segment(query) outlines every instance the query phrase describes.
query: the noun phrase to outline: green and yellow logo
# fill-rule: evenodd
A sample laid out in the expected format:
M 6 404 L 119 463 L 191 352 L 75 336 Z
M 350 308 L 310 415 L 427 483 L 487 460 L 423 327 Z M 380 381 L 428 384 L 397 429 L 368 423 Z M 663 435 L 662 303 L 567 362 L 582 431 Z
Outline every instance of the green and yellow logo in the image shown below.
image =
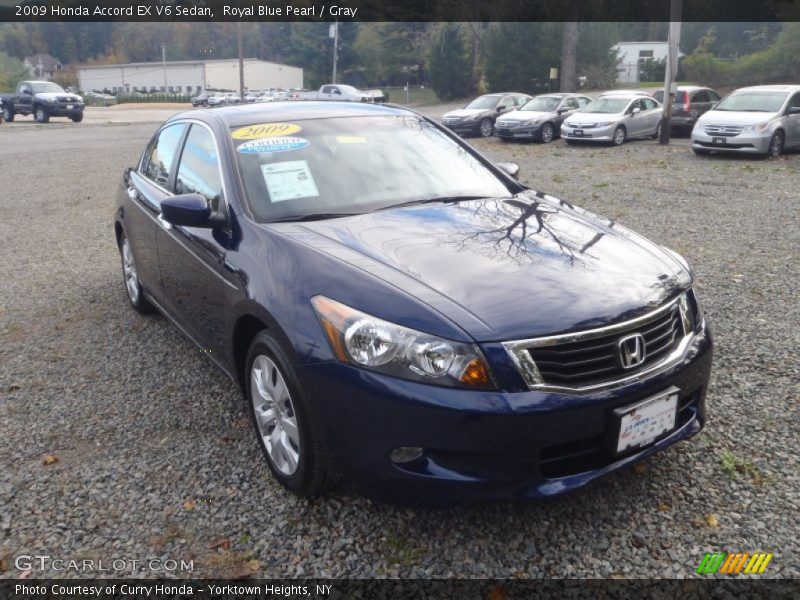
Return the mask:
M 732 553 L 718 552 L 716 553 L 706 553 L 698 567 L 696 572 L 701 575 L 718 573 L 731 575 L 736 574 L 763 574 L 767 566 L 773 557 L 773 553 Z

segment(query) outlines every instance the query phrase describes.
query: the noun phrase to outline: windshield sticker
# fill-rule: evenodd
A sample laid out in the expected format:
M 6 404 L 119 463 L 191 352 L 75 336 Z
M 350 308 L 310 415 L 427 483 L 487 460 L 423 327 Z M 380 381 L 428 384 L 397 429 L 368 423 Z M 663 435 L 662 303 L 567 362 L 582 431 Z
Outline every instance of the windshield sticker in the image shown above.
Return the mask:
M 262 174 L 272 202 L 280 202 L 293 199 L 319 196 L 319 192 L 308 166 L 308 162 L 302 159 L 297 161 L 286 161 L 261 165 Z
M 299 150 L 309 146 L 309 142 L 306 138 L 290 137 L 269 137 L 245 142 L 238 146 L 237 151 L 243 154 L 252 154 L 273 153 Z
M 231 137 L 236 140 L 252 140 L 265 138 L 291 135 L 300 132 L 302 128 L 298 125 L 291 123 L 265 123 L 252 125 L 234 130 Z
M 337 142 L 341 144 L 366 144 L 367 142 L 366 138 L 362 136 L 336 136 Z

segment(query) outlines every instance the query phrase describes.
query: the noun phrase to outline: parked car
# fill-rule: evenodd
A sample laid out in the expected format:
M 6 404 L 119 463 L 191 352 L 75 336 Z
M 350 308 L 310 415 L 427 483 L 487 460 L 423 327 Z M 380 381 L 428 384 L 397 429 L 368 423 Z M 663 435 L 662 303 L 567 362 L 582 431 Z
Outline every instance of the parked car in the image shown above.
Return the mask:
M 238 104 L 242 101 L 240 96 L 236 93 L 232 92 L 224 93 L 225 97 L 225 104 Z
M 578 141 L 603 142 L 619 146 L 629 139 L 645 137 L 656 138 L 660 136 L 662 124 L 662 109 L 660 104 L 651 97 L 636 93 L 616 93 L 602 95 L 586 107 L 576 112 L 562 123 L 561 134 L 567 143 L 574 143 Z
M 300 100 L 324 100 L 343 101 L 366 102 L 371 102 L 372 98 L 367 93 L 363 92 L 352 86 L 340 84 L 328 84 L 320 87 L 319 91 L 315 92 L 311 91 L 306 91 L 296 92 L 290 98 Z M 287 92 L 287 99 L 291 96 Z
M 706 421 L 706 400 L 713 344 L 694 292 L 691 271 L 683 258 L 611 221 L 523 186 L 512 177 L 516 165 L 497 165 L 433 121 L 405 108 L 354 103 L 280 103 L 182 113 L 163 123 L 121 183 L 114 223 L 127 299 L 135 311 L 161 310 L 242 388 L 264 458 L 278 482 L 299 495 L 315 495 L 333 475 L 361 484 L 361 489 L 394 499 L 515 498 L 549 496 L 573 490 L 695 435 Z
M 383 103 L 387 101 L 387 96 L 382 90 L 378 89 L 365 90 L 364 94 L 370 99 L 369 101 L 377 103 Z
M 720 100 L 720 96 L 712 88 L 693 86 L 681 86 L 676 89 L 675 97 L 671 111 L 671 131 L 690 132 L 699 117 L 710 109 Z M 663 105 L 664 89 L 654 92 L 653 97 Z
M 208 97 L 207 102 L 208 107 L 216 106 L 222 106 L 226 104 L 227 100 L 226 95 L 222 93 L 216 93 Z
M 1 96 L 0 99 L 0 126 L 3 122 L 3 100 Z
M 560 128 L 563 121 L 577 110 L 590 104 L 592 99 L 587 96 L 565 93 L 555 93 L 536 96 L 520 108 L 509 112 L 498 118 L 495 124 L 495 134 L 503 140 L 520 139 L 534 139 L 547 144 L 560 135 Z
M 17 115 L 33 115 L 37 123 L 48 123 L 51 117 L 67 117 L 74 122 L 82 122 L 85 104 L 83 98 L 79 95 L 66 92 L 62 87 L 55 83 L 47 81 L 22 81 L 17 84 L 16 93 L 0 95 L 3 107 L 3 118 L 8 122 L 12 122 Z
M 191 98 L 191 102 L 193 107 L 208 106 L 208 102 L 209 96 L 206 92 L 203 92 Z
M 697 154 L 708 154 L 713 151 L 748 153 L 777 157 L 786 149 L 800 147 L 800 85 L 766 85 L 738 89 L 724 98 L 713 108 L 699 118 L 691 133 L 693 151 Z
M 273 100 L 274 98 L 274 93 L 270 92 L 265 92 L 260 94 L 259 94 L 256 100 L 256 102 L 269 102 Z
M 256 102 L 260 94 L 257 92 L 247 92 L 244 97 L 244 102 L 247 103 L 252 103 Z
M 446 113 L 442 118 L 442 124 L 456 133 L 463 135 L 478 135 L 482 137 L 488 137 L 492 135 L 496 119 L 500 116 L 523 106 L 532 98 L 528 94 L 506 92 L 488 94 L 478 97 L 460 109 Z

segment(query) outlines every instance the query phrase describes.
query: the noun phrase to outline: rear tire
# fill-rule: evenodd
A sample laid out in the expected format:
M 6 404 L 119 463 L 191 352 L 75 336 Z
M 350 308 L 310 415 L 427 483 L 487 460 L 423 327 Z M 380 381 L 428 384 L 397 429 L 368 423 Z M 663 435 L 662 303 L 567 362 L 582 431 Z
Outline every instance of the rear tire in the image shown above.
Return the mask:
M 34 109 L 34 118 L 37 123 L 44 124 L 49 122 L 50 116 L 44 109 L 43 107 L 39 106 Z
M 652 137 L 652 139 L 659 139 L 661 136 L 661 134 L 663 126 L 663 120 L 658 123 L 658 124 L 654 133 Z
M 271 331 L 263 330 L 255 336 L 247 355 L 245 378 L 245 393 L 248 400 L 249 410 L 259 445 L 276 480 L 288 490 L 301 497 L 314 497 L 326 487 L 327 479 L 326 465 L 328 461 L 319 426 L 309 402 L 301 386 L 291 351 L 287 349 L 286 343 Z
M 127 295 L 132 308 L 137 312 L 141 314 L 146 314 L 154 312 L 154 308 L 145 297 L 142 288 L 138 279 L 138 272 L 136 268 L 133 252 L 124 230 L 120 235 L 119 246 L 122 264 L 123 278 L 126 288 Z
M 13 122 L 15 116 L 13 112 L 10 108 L 3 108 L 3 119 L 7 122 Z

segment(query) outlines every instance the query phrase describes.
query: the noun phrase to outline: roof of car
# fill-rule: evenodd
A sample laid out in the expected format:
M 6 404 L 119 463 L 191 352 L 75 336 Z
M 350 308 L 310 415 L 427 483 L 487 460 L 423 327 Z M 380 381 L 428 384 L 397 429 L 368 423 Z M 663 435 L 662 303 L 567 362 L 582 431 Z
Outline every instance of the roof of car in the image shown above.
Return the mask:
M 800 91 L 800 85 L 761 85 L 759 86 L 750 86 L 737 89 L 735 92 L 750 91 L 775 92 L 787 92 Z
M 383 115 L 396 116 L 415 114 L 411 110 L 392 105 L 357 102 L 317 101 L 277 101 L 269 103 L 233 105 L 207 110 L 193 110 L 176 115 L 173 119 L 193 118 L 205 121 L 215 119 L 233 127 L 250 125 L 254 123 L 288 120 L 322 119 L 327 118 L 377 116 Z
M 647 92 L 640 90 L 610 90 L 600 94 L 600 96 L 614 95 L 627 96 L 651 96 L 651 94 Z
M 612 97 L 624 99 L 645 98 L 653 98 L 648 94 L 633 92 L 614 92 L 612 93 L 607 93 L 601 94 L 598 98 L 608 97 Z

